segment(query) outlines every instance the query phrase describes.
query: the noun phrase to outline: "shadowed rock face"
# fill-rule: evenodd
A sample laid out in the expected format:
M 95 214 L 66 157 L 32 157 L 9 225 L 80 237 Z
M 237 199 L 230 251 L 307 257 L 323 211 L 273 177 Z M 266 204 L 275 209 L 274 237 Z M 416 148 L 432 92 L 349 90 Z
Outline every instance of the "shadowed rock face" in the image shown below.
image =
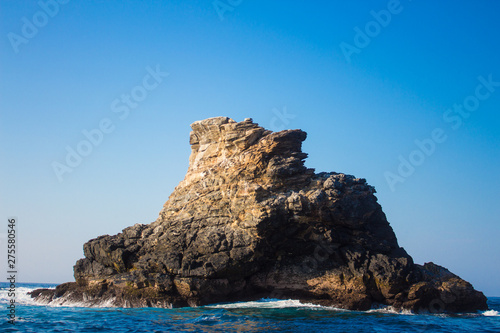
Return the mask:
M 379 303 L 417 311 L 441 311 L 462 312 L 486 309 L 486 298 L 469 284 L 444 268 L 431 263 L 417 266 L 403 248 L 399 247 L 396 237 L 374 195 L 375 190 L 362 179 L 339 173 L 316 173 L 303 165 L 307 155 L 300 150 L 307 133 L 300 130 L 268 131 L 248 119 L 238 123 L 226 117 L 216 117 L 193 123 L 190 141 L 192 151 L 187 174 L 168 199 L 155 222 L 147 225 L 137 224 L 114 236 L 101 236 L 84 244 L 84 257 L 73 266 L 76 282 L 59 285 L 55 290 L 37 290 L 31 295 L 41 302 L 81 302 L 86 305 L 143 306 L 163 307 L 197 305 L 228 301 L 256 299 L 263 297 L 288 298 L 351 309 L 365 310 Z

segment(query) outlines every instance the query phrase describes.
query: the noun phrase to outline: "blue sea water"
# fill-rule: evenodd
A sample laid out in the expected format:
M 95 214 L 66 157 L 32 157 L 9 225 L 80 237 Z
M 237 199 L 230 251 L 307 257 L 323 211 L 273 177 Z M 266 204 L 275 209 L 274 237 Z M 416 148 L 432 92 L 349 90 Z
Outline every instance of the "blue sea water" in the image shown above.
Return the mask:
M 75 306 L 51 306 L 35 304 L 26 293 L 34 289 L 56 287 L 48 284 L 17 284 L 16 293 L 16 319 L 14 324 L 8 323 L 8 298 L 7 283 L 0 283 L 0 308 L 1 306 L 0 332 L 134 332 L 308 332 L 455 332 L 500 332 L 500 298 L 488 298 L 490 310 L 472 314 L 449 315 L 397 313 L 388 309 L 377 309 L 364 312 L 344 310 L 309 304 L 302 304 L 295 300 L 264 299 L 252 302 L 242 302 L 190 308 L 162 309 L 148 308 L 87 308 Z

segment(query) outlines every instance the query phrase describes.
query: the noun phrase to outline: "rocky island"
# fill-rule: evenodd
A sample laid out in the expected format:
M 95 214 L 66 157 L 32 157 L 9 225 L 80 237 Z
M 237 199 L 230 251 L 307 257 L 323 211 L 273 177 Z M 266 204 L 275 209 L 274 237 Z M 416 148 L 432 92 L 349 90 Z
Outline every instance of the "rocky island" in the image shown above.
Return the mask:
M 340 173 L 317 173 L 303 165 L 307 154 L 300 149 L 307 134 L 300 130 L 268 131 L 248 118 L 239 123 L 225 116 L 193 122 L 190 136 L 191 152 L 187 174 L 170 196 L 154 223 L 133 225 L 114 236 L 104 235 L 84 243 L 84 258 L 77 261 L 74 267 L 75 282 L 64 283 L 53 289 L 39 289 L 30 294 L 37 302 L 62 304 L 78 302 L 85 306 L 148 307 L 179 307 L 265 298 L 297 299 L 301 301 L 356 310 L 365 310 L 382 305 L 415 311 L 470 312 L 487 309 L 486 297 L 469 283 L 442 267 L 432 263 L 417 265 L 399 244 L 374 194 L 376 190 L 363 179 Z

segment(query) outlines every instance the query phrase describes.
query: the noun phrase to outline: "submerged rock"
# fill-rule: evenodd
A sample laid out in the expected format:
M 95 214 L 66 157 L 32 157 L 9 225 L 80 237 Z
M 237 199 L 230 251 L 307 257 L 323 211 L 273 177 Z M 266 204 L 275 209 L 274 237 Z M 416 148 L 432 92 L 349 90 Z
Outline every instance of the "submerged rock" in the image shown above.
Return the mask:
M 74 267 L 75 282 L 60 285 L 54 290 L 37 290 L 31 294 L 36 300 L 46 303 L 78 302 L 88 306 L 108 305 L 126 307 L 159 307 L 192 306 L 220 302 L 258 299 L 263 297 L 286 298 L 356 310 L 366 310 L 379 304 L 416 311 L 437 311 L 466 312 L 487 309 L 486 297 L 464 280 L 435 264 L 417 265 L 399 244 L 374 194 L 376 190 L 361 178 L 334 172 L 317 174 L 303 165 L 307 155 L 300 150 L 307 133 L 300 130 L 268 131 L 247 119 L 240 123 L 224 116 L 193 122 L 190 138 L 191 149 L 190 164 L 186 175 L 168 199 L 155 222 L 147 225 L 137 224 L 114 236 L 101 236 L 84 244 L 84 259 L 79 259 Z

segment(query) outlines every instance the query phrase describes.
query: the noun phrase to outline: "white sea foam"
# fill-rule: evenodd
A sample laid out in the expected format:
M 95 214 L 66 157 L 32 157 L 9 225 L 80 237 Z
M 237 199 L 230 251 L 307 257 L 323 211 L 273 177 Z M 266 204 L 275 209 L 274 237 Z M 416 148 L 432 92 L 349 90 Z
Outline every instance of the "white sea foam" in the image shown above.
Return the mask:
M 207 306 L 209 308 L 238 309 L 236 308 L 298 308 L 316 310 L 327 310 L 349 312 L 361 312 L 351 310 L 343 309 L 331 306 L 325 306 L 309 303 L 303 303 L 298 300 L 288 299 L 289 300 L 269 299 L 263 299 L 258 301 L 240 302 Z M 404 315 L 415 315 L 411 310 L 402 309 L 404 310 L 397 310 L 390 306 L 377 308 L 368 310 L 362 312 L 369 313 L 401 314 Z
M 395 309 L 391 306 L 386 306 L 388 307 L 384 307 L 375 309 L 371 309 L 365 312 L 370 313 L 375 313 L 394 314 L 410 315 L 414 315 L 414 314 L 411 310 L 403 309 L 399 310 Z
M 493 317 L 500 316 L 500 313 L 498 311 L 494 310 L 487 310 L 482 313 L 484 317 L 485 316 L 491 316 Z
M 15 300 L 16 304 L 27 305 L 37 305 L 28 293 L 34 290 L 34 288 L 20 287 L 16 287 L 15 292 Z M 11 298 L 8 293 L 10 293 L 8 288 L 0 288 L 0 304 L 6 304 L 10 302 Z
M 217 321 L 221 320 L 222 317 L 221 316 L 211 315 L 204 315 L 199 317 L 195 319 L 194 318 L 194 322 L 208 322 Z
M 33 305 L 43 305 L 53 307 L 77 307 L 90 308 L 88 307 L 95 308 L 108 308 L 117 307 L 114 303 L 114 299 L 108 299 L 100 301 L 98 300 L 85 300 L 79 302 L 67 299 L 72 297 L 70 293 L 69 295 L 54 299 L 50 300 L 46 299 L 38 299 Z
M 109 299 L 105 301 L 99 302 L 95 302 L 87 301 L 79 302 L 69 301 L 67 298 L 63 297 L 52 300 L 40 298 L 35 301 L 28 293 L 40 288 L 40 287 L 35 288 L 23 287 L 16 287 L 15 292 L 15 300 L 16 304 L 21 305 L 41 306 L 60 307 L 91 307 L 104 308 L 113 307 L 113 300 Z M 8 304 L 11 299 L 8 288 L 0 288 L 0 304 Z
M 250 308 L 259 308 L 263 309 L 282 308 L 289 308 L 326 309 L 340 311 L 347 311 L 347 310 L 331 307 L 323 306 L 315 304 L 309 303 L 302 303 L 298 300 L 288 299 L 289 300 L 269 299 L 264 299 L 257 301 L 239 302 L 224 304 L 220 304 L 207 306 L 207 308 L 220 308 L 227 309 Z

